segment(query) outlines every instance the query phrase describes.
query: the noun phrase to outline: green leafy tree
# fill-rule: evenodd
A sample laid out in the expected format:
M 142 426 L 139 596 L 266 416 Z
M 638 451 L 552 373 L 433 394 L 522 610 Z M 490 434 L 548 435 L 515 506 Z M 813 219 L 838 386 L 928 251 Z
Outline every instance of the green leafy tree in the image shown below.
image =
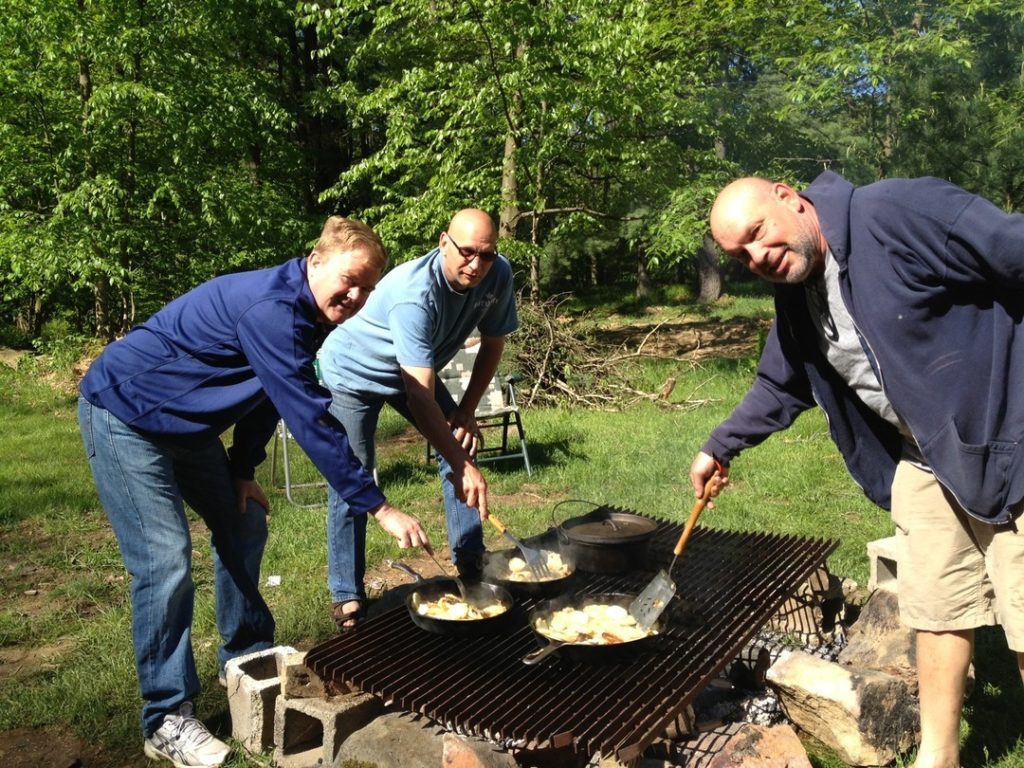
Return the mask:
M 280 261 L 283 249 L 294 251 L 310 236 L 299 200 L 301 180 L 293 178 L 297 155 L 292 139 L 292 115 L 281 106 L 282 61 L 289 61 L 286 41 L 293 24 L 278 3 L 80 0 L 76 3 L 11 1 L 0 30 L 4 53 L 0 67 L 0 244 L 5 299 L 29 308 L 35 323 L 60 307 L 84 313 L 91 302 L 96 329 L 107 338 L 121 333 L 174 295 L 219 272 Z

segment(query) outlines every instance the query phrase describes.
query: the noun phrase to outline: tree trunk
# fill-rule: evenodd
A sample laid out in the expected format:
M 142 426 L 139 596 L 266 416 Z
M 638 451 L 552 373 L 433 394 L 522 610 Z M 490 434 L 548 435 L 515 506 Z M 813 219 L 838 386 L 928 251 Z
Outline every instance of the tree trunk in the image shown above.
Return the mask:
M 698 302 L 704 304 L 712 303 L 720 297 L 722 278 L 716 245 L 710 234 L 706 233 L 697 259 L 698 275 Z
M 544 191 L 545 179 L 543 162 L 538 157 L 535 179 L 535 198 L 537 202 L 533 214 L 531 233 L 530 265 L 530 297 L 535 302 L 539 302 L 541 298 L 541 291 L 539 275 L 540 233 L 541 218 L 546 207 Z M 547 109 L 546 101 L 541 101 L 541 119 L 537 139 L 538 145 L 542 145 L 544 137 L 543 126 L 543 120 L 546 115 Z
M 516 226 L 520 213 L 518 206 L 518 187 L 516 175 L 517 163 L 517 147 L 515 137 L 510 129 L 506 133 L 501 184 L 501 193 L 502 205 L 499 218 L 498 239 L 514 238 Z
M 531 236 L 531 245 L 536 246 L 530 249 L 529 265 L 530 267 L 530 297 L 533 302 L 539 302 L 541 297 L 539 275 L 539 248 L 537 247 L 539 240 L 539 233 L 540 211 L 535 211 L 532 219 Z
M 514 238 L 520 214 L 518 203 L 519 194 L 517 173 L 518 169 L 518 145 L 515 125 L 521 106 L 521 96 L 517 93 L 513 100 L 513 108 L 510 117 L 512 124 L 507 126 L 506 131 L 501 182 L 501 199 L 502 203 L 499 219 L 498 238 Z
M 637 248 L 637 282 L 635 295 L 638 300 L 643 300 L 651 295 L 653 288 L 647 266 L 647 261 L 646 250 L 641 243 Z
M 109 281 L 106 275 L 101 274 L 93 282 L 94 299 L 95 303 L 94 308 L 95 313 L 96 331 L 99 337 L 107 342 L 115 339 L 115 333 L 111 323 L 110 310 L 110 298 Z

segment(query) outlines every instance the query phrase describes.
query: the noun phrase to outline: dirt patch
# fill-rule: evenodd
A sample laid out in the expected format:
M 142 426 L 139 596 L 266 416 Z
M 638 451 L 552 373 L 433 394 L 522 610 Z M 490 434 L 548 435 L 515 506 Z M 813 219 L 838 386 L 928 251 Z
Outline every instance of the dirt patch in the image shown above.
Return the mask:
M 8 612 L 24 617 L 35 617 L 64 610 L 71 610 L 84 617 L 98 608 L 87 601 L 79 605 L 54 596 L 71 578 L 67 570 L 67 563 L 57 566 L 47 564 L 51 554 L 65 546 L 63 541 L 48 534 L 38 520 L 20 521 L 8 531 L 10 541 L 18 541 L 18 552 L 7 558 L 0 570 L 0 598 Z M 108 528 L 102 526 L 94 530 L 83 530 L 76 533 L 84 549 L 100 549 L 113 541 L 113 532 Z M 107 582 L 124 581 L 124 573 L 119 569 L 107 576 Z M 5 656 L 0 652 L 0 680 L 11 675 L 5 668 Z M 18 663 L 27 669 L 29 660 L 25 657 Z M 76 564 L 73 558 L 70 565 Z M 0 650 L 9 651 L 10 647 Z
M 56 660 L 61 656 L 67 653 L 72 647 L 70 639 L 60 637 L 56 642 L 42 646 L 27 648 L 12 646 L 0 648 L 0 684 L 27 676 L 41 670 L 53 669 L 57 667 Z M 0 765 L 5 765 L 1 759 Z
M 110 762 L 110 757 L 100 749 L 83 741 L 64 729 L 52 726 L 38 729 L 18 729 L 0 733 L 0 764 L 5 768 L 140 768 L 151 763 L 143 757 L 115 764 Z

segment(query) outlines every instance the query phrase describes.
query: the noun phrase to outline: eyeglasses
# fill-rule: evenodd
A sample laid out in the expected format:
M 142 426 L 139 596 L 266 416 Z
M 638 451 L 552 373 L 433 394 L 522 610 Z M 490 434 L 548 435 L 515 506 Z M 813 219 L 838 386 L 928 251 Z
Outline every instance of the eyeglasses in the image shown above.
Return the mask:
M 477 257 L 483 262 L 493 262 L 497 257 L 497 252 L 493 250 L 485 251 L 475 251 L 471 249 L 462 247 L 457 244 L 448 232 L 444 233 L 448 240 L 455 248 L 459 254 L 467 263 L 472 261 Z

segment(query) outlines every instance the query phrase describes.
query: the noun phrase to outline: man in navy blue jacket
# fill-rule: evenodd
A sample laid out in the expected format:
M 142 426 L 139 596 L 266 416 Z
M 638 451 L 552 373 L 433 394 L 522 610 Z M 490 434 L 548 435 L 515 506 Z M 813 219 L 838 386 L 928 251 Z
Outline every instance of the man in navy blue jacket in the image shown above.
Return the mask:
M 721 191 L 711 211 L 711 232 L 724 251 L 776 286 L 776 315 L 752 387 L 727 420 L 717 427 L 691 464 L 691 480 L 699 496 L 715 468 L 790 425 L 799 414 L 817 404 L 827 413 L 830 432 L 853 478 L 873 501 L 892 512 L 899 543 L 898 591 L 902 621 L 916 630 L 921 707 L 921 742 L 915 768 L 954 768 L 959 765 L 959 724 L 975 626 L 1001 624 L 1024 678 L 1024 531 L 1018 531 L 1024 493 L 1024 328 L 1024 215 L 1005 213 L 985 200 L 938 179 L 891 179 L 860 188 L 827 171 L 801 193 L 785 184 L 754 178 L 738 179 Z
M 217 624 L 223 643 L 218 651 L 221 676 L 228 659 L 273 646 L 274 621 L 259 591 L 259 569 L 266 541 L 268 501 L 254 477 L 254 468 L 265 459 L 265 448 L 280 417 L 335 490 L 357 514 L 370 514 L 405 547 L 428 543 L 420 524 L 389 504 L 352 451 L 343 428 L 329 412 L 331 397 L 317 382 L 313 359 L 327 327 L 342 323 L 361 309 L 387 263 L 381 240 L 363 223 L 331 216 L 309 258 L 297 258 L 273 268 L 215 278 L 175 300 L 105 350 L 91 366 L 80 387 L 79 424 L 99 495 L 131 575 L 132 627 L 136 666 L 144 705 L 141 718 L 146 756 L 185 766 L 220 766 L 230 750 L 195 717 L 194 702 L 200 689 L 191 644 L 194 587 L 191 575 L 191 539 L 183 503 L 193 508 L 210 529 L 214 568 Z M 233 425 L 232 445 L 226 452 L 219 436 Z

